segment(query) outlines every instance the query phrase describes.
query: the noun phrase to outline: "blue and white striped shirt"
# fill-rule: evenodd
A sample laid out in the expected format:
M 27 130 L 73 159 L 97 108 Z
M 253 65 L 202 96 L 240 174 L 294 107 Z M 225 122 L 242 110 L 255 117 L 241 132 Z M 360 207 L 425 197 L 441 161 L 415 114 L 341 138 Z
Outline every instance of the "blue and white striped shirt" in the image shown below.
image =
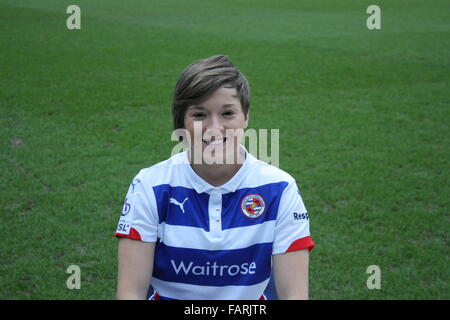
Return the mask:
M 153 274 L 151 284 L 161 299 L 222 299 L 227 300 L 248 299 L 260 299 L 269 281 L 271 268 L 272 255 L 314 247 L 309 230 L 309 217 L 294 178 L 280 169 L 258 160 L 247 151 L 245 161 L 237 173 L 224 185 L 217 187 L 212 186 L 199 177 L 190 166 L 186 151 L 173 156 L 167 160 L 140 171 L 131 183 L 115 235 L 148 242 L 156 242 Z

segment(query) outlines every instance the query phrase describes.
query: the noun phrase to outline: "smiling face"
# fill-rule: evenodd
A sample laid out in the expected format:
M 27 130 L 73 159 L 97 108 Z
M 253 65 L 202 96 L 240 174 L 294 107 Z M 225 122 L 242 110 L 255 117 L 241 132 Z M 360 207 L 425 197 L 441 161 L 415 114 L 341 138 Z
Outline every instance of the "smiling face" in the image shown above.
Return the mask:
M 200 146 L 204 161 L 208 164 L 217 163 L 230 163 L 224 159 L 231 156 L 234 160 L 239 151 L 239 146 L 242 140 L 243 130 L 248 126 L 248 115 L 244 114 L 239 97 L 235 88 L 224 85 L 220 87 L 207 99 L 198 105 L 193 105 L 187 108 L 184 118 L 184 127 L 190 135 L 191 149 L 196 146 Z

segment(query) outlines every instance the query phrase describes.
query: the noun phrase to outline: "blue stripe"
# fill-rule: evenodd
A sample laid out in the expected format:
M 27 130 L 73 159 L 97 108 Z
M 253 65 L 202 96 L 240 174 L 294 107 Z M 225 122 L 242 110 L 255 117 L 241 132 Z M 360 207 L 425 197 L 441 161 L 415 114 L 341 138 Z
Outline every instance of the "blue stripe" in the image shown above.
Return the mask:
M 159 296 L 159 300 L 178 300 L 176 299 L 162 296 Z
M 284 182 L 273 183 L 251 188 L 243 188 L 231 193 L 225 194 L 222 197 L 222 228 L 223 230 L 232 228 L 249 226 L 262 223 L 267 221 L 276 220 L 279 205 L 282 192 L 289 183 L 282 181 Z M 248 218 L 242 211 L 241 206 L 242 202 L 246 196 L 254 193 L 259 194 L 265 200 L 265 206 L 263 214 L 256 218 Z
M 182 187 L 174 187 L 167 184 L 163 185 L 155 186 L 153 188 L 156 200 L 157 208 L 159 219 L 159 223 L 165 222 L 168 224 L 202 228 L 206 231 L 209 231 L 208 202 L 210 196 L 206 193 L 199 194 L 193 189 Z M 175 199 L 178 203 L 182 203 L 187 197 L 188 199 L 183 204 L 184 213 L 179 205 L 170 202 L 171 198 Z
M 173 298 L 161 296 L 159 294 L 158 299 L 159 300 L 178 300 Z M 150 300 L 155 300 L 153 296 Z
M 254 245 L 244 249 L 226 250 L 206 250 L 179 248 L 168 246 L 161 242 L 158 242 L 155 253 L 155 260 L 153 277 L 165 281 L 175 282 L 198 285 L 213 286 L 242 285 L 241 286 L 258 284 L 270 277 L 272 247 L 272 243 L 265 243 Z

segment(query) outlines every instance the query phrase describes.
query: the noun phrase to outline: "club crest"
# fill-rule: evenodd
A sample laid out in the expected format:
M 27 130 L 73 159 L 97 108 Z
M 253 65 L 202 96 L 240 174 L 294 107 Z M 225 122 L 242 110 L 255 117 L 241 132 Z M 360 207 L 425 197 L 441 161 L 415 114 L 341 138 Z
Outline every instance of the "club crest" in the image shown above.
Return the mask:
M 265 210 L 265 202 L 263 198 L 263 197 L 258 194 L 249 194 L 244 197 L 241 203 L 241 210 L 246 217 L 253 219 L 257 218 L 263 214 Z

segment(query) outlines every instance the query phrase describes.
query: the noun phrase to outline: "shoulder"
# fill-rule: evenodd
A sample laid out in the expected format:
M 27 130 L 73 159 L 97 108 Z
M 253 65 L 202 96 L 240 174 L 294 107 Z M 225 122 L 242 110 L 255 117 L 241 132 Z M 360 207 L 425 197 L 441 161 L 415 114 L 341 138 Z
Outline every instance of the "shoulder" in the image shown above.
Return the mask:
M 257 159 L 253 155 L 249 154 L 249 171 L 248 178 L 254 180 L 259 184 L 279 183 L 283 182 L 286 184 L 295 184 L 295 178 L 287 172 L 277 167 Z
M 178 174 L 182 167 L 187 164 L 186 159 L 185 153 L 181 152 L 176 154 L 165 160 L 146 168 L 141 169 L 134 179 L 134 180 L 139 179 L 139 181 L 148 186 L 149 185 L 153 186 L 167 183 L 175 177 L 179 176 Z

